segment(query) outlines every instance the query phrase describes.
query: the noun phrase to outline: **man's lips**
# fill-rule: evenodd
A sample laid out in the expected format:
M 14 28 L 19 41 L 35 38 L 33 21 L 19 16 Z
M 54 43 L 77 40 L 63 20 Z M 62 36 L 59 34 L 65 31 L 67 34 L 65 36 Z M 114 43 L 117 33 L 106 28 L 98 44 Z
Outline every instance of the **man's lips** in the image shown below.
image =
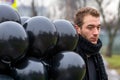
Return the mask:
M 91 38 L 90 40 L 93 42 L 97 41 L 97 38 Z

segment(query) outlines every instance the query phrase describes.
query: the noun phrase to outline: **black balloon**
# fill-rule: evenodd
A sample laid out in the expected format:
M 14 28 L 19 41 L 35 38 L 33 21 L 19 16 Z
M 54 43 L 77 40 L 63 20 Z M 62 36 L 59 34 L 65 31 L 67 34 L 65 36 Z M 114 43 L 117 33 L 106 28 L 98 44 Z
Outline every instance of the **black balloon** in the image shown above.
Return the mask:
M 2 62 L 7 64 L 8 62 L 8 64 L 12 62 L 14 62 L 20 58 L 25 55 L 25 50 L 27 49 L 28 45 L 28 39 L 27 34 L 22 26 L 18 23 L 11 21 L 5 21 L 7 22 L 0 23 L 0 59 Z
M 14 75 L 16 72 L 14 68 L 9 64 L 3 63 L 1 60 L 0 62 L 0 80 L 13 80 L 14 79 Z
M 9 5 L 1 4 L 0 5 L 0 24 L 1 22 L 10 21 L 14 21 L 20 23 L 21 23 L 20 16 L 18 12 Z
M 24 16 L 20 17 L 21 19 L 21 24 L 23 25 L 26 21 L 30 19 L 30 17 Z
M 13 78 L 7 75 L 4 75 L 0 74 L 0 80 L 15 80 Z
M 49 72 L 50 76 L 50 79 L 53 80 L 82 80 L 86 72 L 86 66 L 84 61 L 81 56 L 80 57 L 77 53 L 70 51 L 64 51 L 66 52 L 62 52 L 60 53 L 55 55 L 51 61 L 51 65 L 50 69 L 51 68 Z
M 47 74 L 46 69 L 43 64 L 43 63 L 38 60 L 34 58 L 30 58 L 32 59 L 27 59 L 20 63 L 19 64 L 16 69 L 16 78 L 14 79 L 19 80 L 47 80 Z
M 65 50 L 71 50 L 71 51 L 75 49 L 78 41 L 78 35 L 74 27 L 71 22 L 70 22 L 66 20 L 60 19 L 58 20 L 54 20 L 53 22 L 55 25 L 57 32 L 58 36 L 58 40 L 56 45 L 56 49 L 54 49 L 58 51 L 55 53 Z
M 37 16 L 35 17 L 30 18 L 32 19 L 27 20 L 23 26 L 26 27 L 26 30 L 28 34 L 29 40 L 29 48 L 28 52 L 27 52 L 29 56 L 33 56 L 38 58 L 42 58 L 48 54 L 45 54 L 45 52 L 54 47 L 57 41 L 56 29 L 54 25 L 48 18 L 41 16 Z

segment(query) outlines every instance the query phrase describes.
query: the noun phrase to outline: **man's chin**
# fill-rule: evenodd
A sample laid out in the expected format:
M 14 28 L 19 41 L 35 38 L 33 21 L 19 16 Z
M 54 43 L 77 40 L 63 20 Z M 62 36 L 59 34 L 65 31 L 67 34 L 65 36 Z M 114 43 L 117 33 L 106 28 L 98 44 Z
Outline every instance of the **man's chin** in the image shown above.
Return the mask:
M 93 44 L 97 44 L 97 42 L 90 42 Z

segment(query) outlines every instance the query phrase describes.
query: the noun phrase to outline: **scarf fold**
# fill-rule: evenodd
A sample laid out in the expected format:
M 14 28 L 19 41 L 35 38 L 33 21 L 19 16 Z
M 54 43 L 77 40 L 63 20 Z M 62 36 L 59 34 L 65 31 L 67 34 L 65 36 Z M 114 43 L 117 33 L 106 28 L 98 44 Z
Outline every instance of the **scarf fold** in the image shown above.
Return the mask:
M 93 44 L 84 38 L 80 35 L 79 37 L 78 46 L 80 50 L 83 50 L 81 51 L 87 55 L 94 55 L 98 53 L 99 53 L 100 50 L 102 46 L 102 43 L 100 39 L 99 38 L 97 44 Z

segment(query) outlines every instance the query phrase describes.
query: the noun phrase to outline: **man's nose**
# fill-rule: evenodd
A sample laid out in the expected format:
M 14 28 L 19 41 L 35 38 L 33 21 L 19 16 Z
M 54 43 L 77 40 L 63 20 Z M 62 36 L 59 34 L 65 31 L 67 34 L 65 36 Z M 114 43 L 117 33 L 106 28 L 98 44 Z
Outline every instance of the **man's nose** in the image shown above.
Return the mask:
M 96 28 L 94 28 L 93 33 L 95 35 L 99 35 L 100 30 L 99 30 Z

